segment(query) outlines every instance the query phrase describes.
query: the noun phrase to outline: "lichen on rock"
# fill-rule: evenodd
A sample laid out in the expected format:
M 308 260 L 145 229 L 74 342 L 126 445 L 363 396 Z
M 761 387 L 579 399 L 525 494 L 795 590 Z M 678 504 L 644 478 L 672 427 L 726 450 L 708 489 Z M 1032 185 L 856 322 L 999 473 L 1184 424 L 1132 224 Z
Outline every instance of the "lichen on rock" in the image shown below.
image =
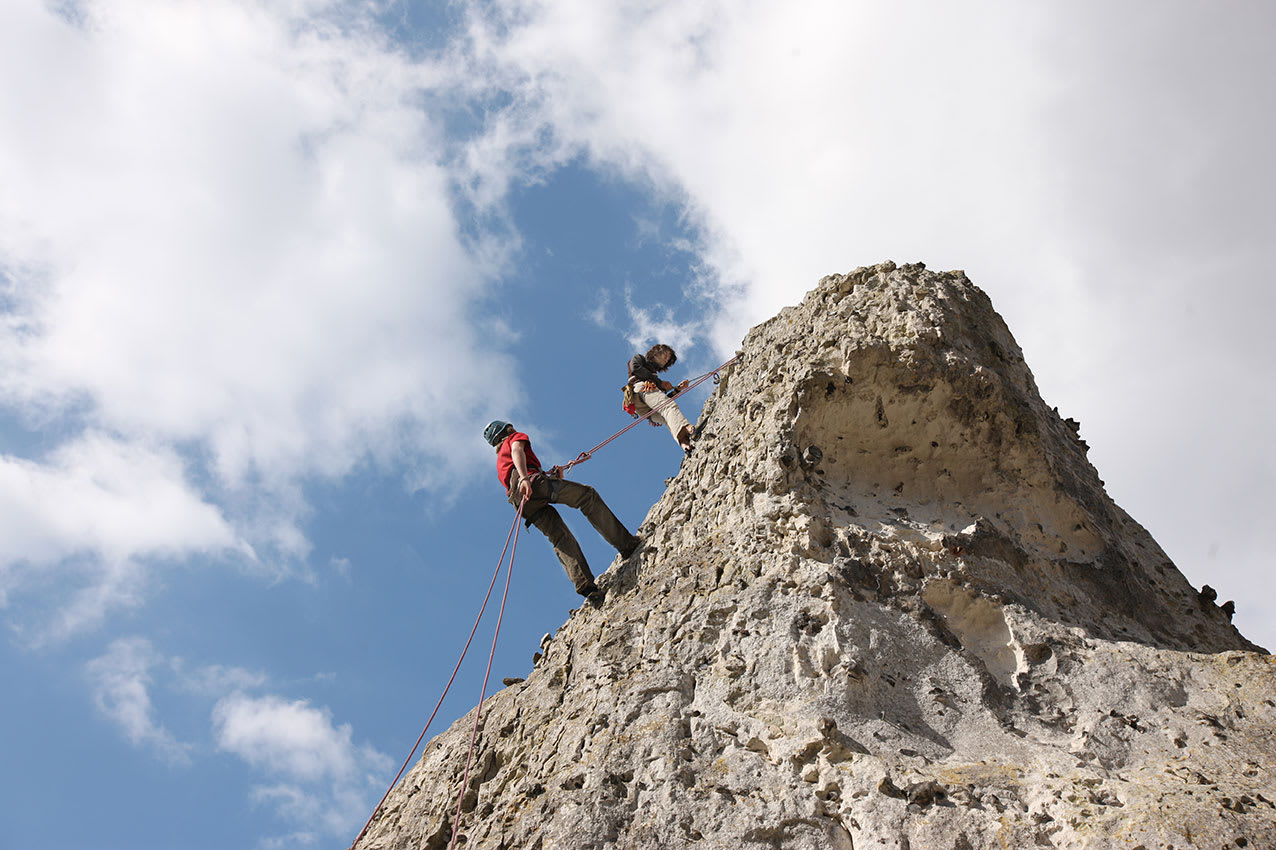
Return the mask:
M 702 413 L 700 444 L 640 528 L 648 546 L 606 572 L 607 604 L 576 610 L 527 677 L 487 700 L 456 845 L 471 848 L 881 848 L 945 850 L 1043 846 L 1062 848 L 1276 847 L 1276 660 L 1244 639 L 1209 595 L 1193 589 L 1151 537 L 1106 495 L 1075 425 L 1042 402 L 1022 353 L 988 299 L 964 274 L 887 263 L 825 278 L 799 303 L 752 330 Z M 448 846 L 473 715 L 433 740 L 357 845 L 362 850 Z

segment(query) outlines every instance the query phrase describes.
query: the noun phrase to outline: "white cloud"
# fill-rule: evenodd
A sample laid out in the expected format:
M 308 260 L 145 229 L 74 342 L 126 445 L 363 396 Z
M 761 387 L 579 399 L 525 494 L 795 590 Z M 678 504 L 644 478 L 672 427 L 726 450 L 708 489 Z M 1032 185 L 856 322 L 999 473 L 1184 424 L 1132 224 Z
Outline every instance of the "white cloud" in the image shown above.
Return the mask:
M 85 0 L 71 6 L 19 0 L 0 6 L 0 74 L 23 84 L 0 87 L 0 407 L 39 428 L 56 421 L 67 445 L 49 463 L 13 455 L 3 460 L 11 500 L 41 520 L 32 531 L 0 541 L 0 570 L 31 562 L 49 563 L 89 549 L 110 563 L 147 552 L 181 556 L 245 538 L 265 557 L 304 558 L 305 481 L 344 474 L 364 461 L 400 465 L 419 483 L 488 460 L 470 425 L 483 419 L 490 399 L 518 399 L 508 364 L 476 335 L 469 315 L 491 269 L 465 246 L 450 203 L 442 140 L 420 101 L 447 76 L 433 65 L 409 61 L 374 34 L 365 3 L 186 0 L 159 6 L 139 0 Z M 148 487 L 103 492 L 82 446 L 108 443 L 138 455 Z M 164 529 L 136 521 L 160 504 L 150 496 L 167 487 L 182 521 Z M 54 494 L 85 509 L 63 519 L 67 537 L 53 533 L 61 506 Z M 105 507 L 128 521 L 107 523 Z M 98 516 L 85 530 L 74 519 Z M 102 605 L 119 594 L 104 587 Z M 193 474 L 172 458 L 180 451 Z
M 183 764 L 189 763 L 189 746 L 178 742 L 170 732 L 157 722 L 150 695 L 151 669 L 160 662 L 149 641 L 141 638 L 127 638 L 114 641 L 105 654 L 86 665 L 86 671 L 93 688 L 94 701 L 100 711 L 117 724 L 132 744 L 153 749 L 168 761 Z
M 219 749 L 237 756 L 261 772 L 280 781 L 254 788 L 253 800 L 273 806 L 280 818 L 332 835 L 347 833 L 367 814 L 376 780 L 390 768 L 390 759 L 370 747 L 355 745 L 349 724 L 334 725 L 330 712 L 300 700 L 289 701 L 277 696 L 255 697 L 234 693 L 218 702 L 213 711 L 213 726 Z
M 720 285 L 732 287 L 717 340 L 722 351 L 731 351 L 747 325 L 773 314 L 825 274 L 901 252 L 963 256 L 972 236 L 985 243 L 1006 233 L 1040 182 L 1023 116 L 1052 91 L 1030 58 L 1043 24 L 1039 15 L 1010 4 L 914 8 L 828 2 L 785 3 L 659 2 L 617 5 L 563 0 L 550 3 L 501 3 L 520 24 L 501 39 L 484 30 L 479 45 L 525 95 L 507 115 L 503 139 L 534 140 L 550 127 L 559 143 L 585 149 L 597 163 L 619 167 L 682 198 L 705 230 L 704 252 Z M 950 36 L 978 26 L 977 44 Z
M 217 508 L 206 503 L 183 481 L 183 465 L 173 452 L 116 440 L 91 432 L 55 451 L 48 463 L 40 464 L 11 456 L 0 456 L 0 564 L 22 561 L 42 565 L 90 550 L 113 562 L 142 556 L 177 553 L 185 549 L 215 549 L 236 546 L 235 536 Z
M 0 602 L 11 591 L 33 581 L 44 581 L 55 568 L 63 572 L 61 598 L 69 600 L 52 622 L 39 626 L 45 637 L 62 637 L 100 620 L 110 608 L 139 602 L 145 573 L 141 560 L 235 550 L 251 555 L 217 508 L 205 502 L 186 482 L 182 463 L 171 450 L 124 442 L 90 432 L 58 448 L 44 464 L 0 454 Z
M 351 741 L 352 731 L 349 725 L 334 728 L 329 712 L 311 707 L 306 701 L 288 701 L 272 696 L 257 698 L 237 693 L 218 702 L 213 715 L 219 748 L 237 755 L 255 767 L 302 781 L 313 781 L 333 776 L 349 776 L 355 771 L 355 751 Z
M 721 354 L 734 350 L 745 327 L 796 300 L 823 275 L 886 259 L 965 269 L 991 294 L 1024 347 L 1048 401 L 1082 420 L 1097 465 L 1124 506 L 1150 526 L 1197 584 L 1215 574 L 1201 566 L 1210 539 L 1231 544 L 1229 563 L 1218 565 L 1237 594 L 1264 581 L 1268 557 L 1256 518 L 1276 508 L 1264 481 L 1274 472 L 1259 429 L 1276 414 L 1276 401 L 1262 391 L 1273 363 L 1264 322 L 1276 309 L 1276 292 L 1260 278 L 1276 215 L 1267 201 L 1276 189 L 1276 169 L 1263 145 L 1271 130 L 1271 79 L 1276 58 L 1262 40 L 1276 19 L 1270 4 L 1093 3 L 1041 6 L 996 0 L 961 5 L 697 0 L 604 4 L 582 0 L 506 1 L 472 23 L 475 51 L 491 85 L 515 91 L 499 123 L 473 156 L 498 183 L 526 172 L 539 151 L 544 168 L 583 150 L 593 162 L 669 193 L 701 227 L 700 246 L 719 310 L 712 337 Z M 1261 640 L 1276 642 L 1276 611 L 1269 610 L 1241 627 Z
M 8 398 L 53 406 L 88 400 L 92 416 L 112 428 L 174 440 L 206 440 L 222 479 L 232 485 L 259 474 L 268 480 L 304 472 L 341 473 L 368 451 L 392 452 L 401 422 L 432 419 L 438 402 L 476 404 L 476 393 L 437 379 L 437 356 L 474 346 L 460 318 L 480 283 L 461 244 L 447 200 L 447 172 L 428 158 L 434 132 L 411 99 L 427 82 L 421 69 L 355 35 L 318 31 L 249 3 L 113 3 L 96 28 L 77 31 L 48 13 L 25 36 L 56 59 L 46 70 L 68 92 L 29 121 L 14 107 L 3 123 L 15 154 L 0 161 L 6 186 L 0 221 L 29 235 L 4 241 L 5 254 L 42 273 L 17 276 L 14 314 L 32 329 L 4 348 Z M 470 362 L 479 373 L 495 365 L 480 355 Z

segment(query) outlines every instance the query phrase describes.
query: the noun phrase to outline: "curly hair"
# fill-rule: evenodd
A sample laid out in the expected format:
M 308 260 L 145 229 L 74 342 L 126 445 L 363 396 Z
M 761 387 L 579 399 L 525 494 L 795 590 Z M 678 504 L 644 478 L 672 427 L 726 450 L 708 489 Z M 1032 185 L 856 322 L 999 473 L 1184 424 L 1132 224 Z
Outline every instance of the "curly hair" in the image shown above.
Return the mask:
M 677 356 L 674 350 L 670 346 L 663 344 L 656 344 L 649 349 L 645 357 L 652 369 L 657 372 L 664 371 L 675 364 L 677 360 Z M 653 358 L 662 353 L 667 353 L 669 357 L 668 362 L 662 367 L 656 367 Z

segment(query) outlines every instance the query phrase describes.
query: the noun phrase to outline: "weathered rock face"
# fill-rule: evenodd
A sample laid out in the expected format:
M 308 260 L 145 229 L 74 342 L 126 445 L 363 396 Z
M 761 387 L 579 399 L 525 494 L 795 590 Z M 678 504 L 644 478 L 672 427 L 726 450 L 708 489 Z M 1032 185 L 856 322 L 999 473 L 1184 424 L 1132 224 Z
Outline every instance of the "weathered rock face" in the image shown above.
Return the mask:
M 748 334 L 741 357 L 705 406 L 701 444 L 644 522 L 645 549 L 606 573 L 607 604 L 574 612 L 526 681 L 498 693 L 487 702 L 459 834 L 468 848 L 906 848 L 932 850 L 1021 847 L 1102 848 L 1276 847 L 1276 661 L 1240 636 L 1222 610 L 1191 587 L 1147 533 L 1107 497 L 1074 427 L 1042 402 L 1018 346 L 984 294 L 962 275 L 888 263 L 825 279 L 804 300 Z M 447 847 L 473 715 L 433 741 L 357 846 L 365 850 Z

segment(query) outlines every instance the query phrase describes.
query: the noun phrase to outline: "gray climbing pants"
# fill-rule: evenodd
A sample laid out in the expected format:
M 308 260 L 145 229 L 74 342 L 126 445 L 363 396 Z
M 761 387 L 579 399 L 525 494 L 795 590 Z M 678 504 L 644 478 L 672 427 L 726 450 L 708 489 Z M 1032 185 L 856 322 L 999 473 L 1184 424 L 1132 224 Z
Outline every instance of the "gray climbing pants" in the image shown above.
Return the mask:
M 577 541 L 553 505 L 560 504 L 579 509 L 603 538 L 619 552 L 628 551 L 638 544 L 638 539 L 627 530 L 605 503 L 594 488 L 565 479 L 554 479 L 539 473 L 532 481 L 532 495 L 524 508 L 524 517 L 549 539 L 557 556 L 578 593 L 586 594 L 594 587 L 594 577 Z M 516 483 L 512 483 L 509 493 L 509 502 L 517 508 L 521 498 Z M 516 474 L 510 478 L 512 482 L 517 478 Z

